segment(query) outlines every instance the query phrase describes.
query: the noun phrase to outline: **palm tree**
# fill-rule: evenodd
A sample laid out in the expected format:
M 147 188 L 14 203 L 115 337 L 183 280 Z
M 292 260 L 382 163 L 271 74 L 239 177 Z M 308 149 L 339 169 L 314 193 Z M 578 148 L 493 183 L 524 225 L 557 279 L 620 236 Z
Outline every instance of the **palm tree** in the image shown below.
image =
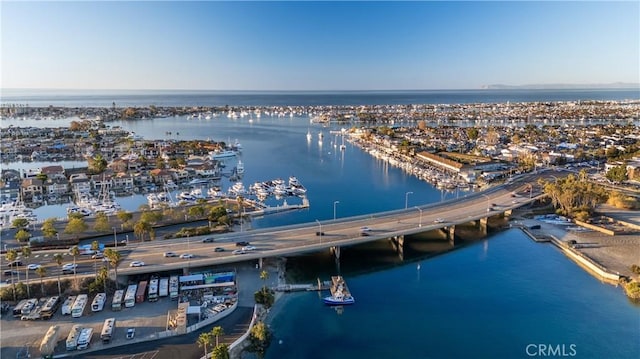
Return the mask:
M 70 253 L 73 257 L 74 269 L 74 281 L 77 285 L 77 277 L 76 257 L 79 255 L 80 251 L 77 245 L 75 246 L 74 246 L 70 249 Z
M 63 256 L 61 253 L 57 253 L 55 254 L 54 254 L 53 258 L 55 261 L 59 268 L 57 275 L 58 288 L 59 296 L 61 296 L 61 289 L 60 276 L 61 268 L 63 260 Z M 74 270 L 75 272 L 75 267 Z
M 117 266 L 120 260 L 121 260 L 121 256 L 120 252 L 117 251 L 110 248 L 107 248 L 104 252 L 104 256 L 108 259 L 108 263 L 114 268 L 115 276 L 114 280 L 116 285 L 116 290 L 118 286 L 117 275 Z
M 47 272 L 46 268 L 42 266 L 41 266 L 36 269 L 36 273 L 39 275 L 40 279 L 41 289 L 42 295 L 44 298 L 45 294 L 43 280 L 43 279 Z
M 266 288 L 266 280 L 268 279 L 269 275 L 267 271 L 266 270 L 262 270 L 260 274 L 260 278 L 263 282 L 263 290 L 267 289 Z
M 28 262 L 31 255 L 31 251 L 30 247 L 26 246 L 22 246 L 22 256 L 24 257 L 25 261 L 25 267 L 27 290 L 27 295 L 30 299 L 30 294 L 29 275 L 29 271 L 28 267 L 29 263 Z
M 14 262 L 17 258 L 18 255 L 17 250 L 13 249 L 9 249 L 6 253 L 6 260 L 10 263 Z M 14 270 L 14 266 L 11 266 L 11 279 L 13 290 L 14 301 L 16 301 L 15 281 L 13 279 Z
M 96 280 L 98 281 L 102 281 L 105 294 L 107 291 L 107 287 L 108 271 L 107 267 L 103 266 L 102 266 L 96 276 Z
M 223 328 L 220 326 L 216 326 L 212 329 L 211 333 L 215 338 L 216 344 L 216 348 L 219 344 L 219 337 L 225 334 Z
M 144 241 L 144 235 L 150 231 L 152 227 L 150 223 L 145 221 L 138 221 L 134 226 L 134 234 L 142 241 Z
M 206 332 L 208 333 L 201 333 L 197 340 L 199 347 L 204 347 L 204 357 L 207 358 L 207 347 L 211 344 L 212 338 L 212 336 L 210 332 Z
M 221 345 L 216 345 L 212 352 L 212 356 L 210 356 L 214 359 L 229 359 L 230 357 L 229 352 L 229 348 L 227 344 L 219 344 Z

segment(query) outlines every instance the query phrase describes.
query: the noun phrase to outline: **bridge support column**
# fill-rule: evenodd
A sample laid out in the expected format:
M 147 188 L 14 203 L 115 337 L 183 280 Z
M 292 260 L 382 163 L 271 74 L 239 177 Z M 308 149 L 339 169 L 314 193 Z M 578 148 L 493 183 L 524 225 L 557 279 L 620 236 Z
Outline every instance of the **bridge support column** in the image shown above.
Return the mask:
M 331 247 L 330 247 L 333 254 L 334 254 L 336 261 L 339 261 L 340 257 L 340 247 L 338 246 L 333 246 Z
M 189 267 L 183 267 L 183 275 L 189 275 Z
M 482 235 L 485 236 L 487 235 L 487 231 L 488 217 L 483 217 L 485 218 L 482 218 L 477 221 L 478 225 L 477 226 Z
M 447 237 L 447 238 L 452 246 L 455 246 L 456 242 L 455 233 L 455 225 L 450 225 L 452 226 L 446 227 Z
M 401 236 L 394 236 L 389 238 L 390 242 L 391 241 L 392 245 L 398 254 L 401 260 L 403 260 L 404 252 L 404 235 L 399 235 Z
M 261 269 L 263 268 L 263 258 L 259 258 L 258 263 L 258 268 Z

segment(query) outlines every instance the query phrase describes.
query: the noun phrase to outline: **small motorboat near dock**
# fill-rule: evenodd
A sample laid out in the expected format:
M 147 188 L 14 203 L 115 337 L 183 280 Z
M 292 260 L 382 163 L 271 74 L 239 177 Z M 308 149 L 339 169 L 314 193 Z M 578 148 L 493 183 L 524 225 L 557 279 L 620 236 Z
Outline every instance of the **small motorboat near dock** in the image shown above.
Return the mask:
M 354 304 L 355 300 L 348 289 L 347 285 L 342 276 L 332 276 L 332 281 L 330 290 L 331 296 L 323 298 L 323 302 L 328 305 L 347 305 Z

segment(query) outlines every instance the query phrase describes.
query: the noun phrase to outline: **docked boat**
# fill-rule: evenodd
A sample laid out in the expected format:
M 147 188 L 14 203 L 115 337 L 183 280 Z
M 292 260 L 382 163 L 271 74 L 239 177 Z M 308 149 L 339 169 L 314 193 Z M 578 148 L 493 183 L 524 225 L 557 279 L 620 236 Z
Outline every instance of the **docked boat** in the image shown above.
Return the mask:
M 237 165 L 236 168 L 236 172 L 239 176 L 240 175 L 244 173 L 244 166 L 243 162 L 239 160 Z
M 246 194 L 246 190 L 242 182 L 236 182 L 230 189 L 229 187 L 229 192 L 236 195 L 241 195 Z
M 209 154 L 210 158 L 214 160 L 218 160 L 231 158 L 236 156 L 236 152 L 229 150 L 223 150 L 225 151 L 221 151 L 211 152 Z
M 190 192 L 184 191 L 177 195 L 178 199 L 186 201 L 195 201 L 196 199 Z
M 347 305 L 354 304 L 355 300 L 349 291 L 347 285 L 342 276 L 332 276 L 331 289 L 330 287 L 331 296 L 323 298 L 323 302 L 328 305 Z

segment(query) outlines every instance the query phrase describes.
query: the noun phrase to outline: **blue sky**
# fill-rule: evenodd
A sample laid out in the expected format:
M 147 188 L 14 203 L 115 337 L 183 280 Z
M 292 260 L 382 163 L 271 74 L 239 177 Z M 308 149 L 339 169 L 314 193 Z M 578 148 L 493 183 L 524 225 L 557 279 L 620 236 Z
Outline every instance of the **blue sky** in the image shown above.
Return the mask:
M 1 2 L 1 88 L 273 90 L 474 89 L 489 84 L 543 84 L 558 83 L 587 84 L 621 82 L 640 82 L 640 2 L 617 2 L 180 2 Z

